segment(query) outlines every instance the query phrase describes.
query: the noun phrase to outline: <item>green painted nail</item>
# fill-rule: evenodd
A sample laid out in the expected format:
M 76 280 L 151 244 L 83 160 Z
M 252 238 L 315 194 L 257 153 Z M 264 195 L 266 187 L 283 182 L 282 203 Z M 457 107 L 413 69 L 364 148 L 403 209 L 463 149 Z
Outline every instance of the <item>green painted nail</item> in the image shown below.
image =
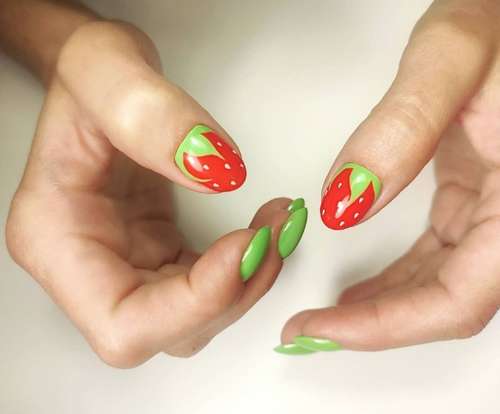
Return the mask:
M 306 227 L 308 212 L 306 207 L 302 207 L 291 214 L 281 230 L 278 242 L 278 250 L 280 255 L 283 259 L 291 255 L 299 243 Z
M 319 338 L 307 336 L 298 336 L 294 338 L 294 344 L 312 351 L 321 351 L 326 352 L 333 351 L 337 351 L 342 349 L 341 345 L 328 339 L 323 338 Z
M 298 198 L 294 200 L 293 200 L 288 207 L 288 212 L 292 213 L 300 209 L 305 207 L 305 202 L 303 198 Z
M 242 278 L 245 282 L 250 279 L 259 267 L 267 252 L 271 237 L 271 228 L 268 226 L 264 226 L 257 231 L 251 241 L 242 257 L 240 268 L 240 273 Z
M 281 344 L 278 346 L 274 348 L 274 351 L 281 354 L 292 355 L 305 355 L 315 353 L 315 351 L 310 350 L 297 345 L 293 343 L 289 344 Z

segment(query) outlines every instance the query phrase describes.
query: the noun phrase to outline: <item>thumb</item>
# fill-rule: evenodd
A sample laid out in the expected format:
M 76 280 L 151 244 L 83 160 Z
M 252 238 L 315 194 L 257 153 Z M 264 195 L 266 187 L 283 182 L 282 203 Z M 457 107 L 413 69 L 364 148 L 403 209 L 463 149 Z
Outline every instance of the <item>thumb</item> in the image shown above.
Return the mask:
M 458 23 L 456 16 L 437 3 L 430 8 L 417 25 L 402 58 L 398 74 L 386 95 L 349 139 L 334 163 L 325 181 L 320 212 L 324 224 L 332 229 L 341 230 L 355 225 L 379 211 L 412 181 L 433 155 L 441 136 L 477 87 L 489 61 L 490 42 L 477 21 L 470 21 L 465 17 Z
M 144 34 L 129 25 L 113 23 L 97 23 L 81 29 L 71 37 L 63 49 L 58 64 L 58 73 L 65 87 L 91 118 L 90 127 L 94 135 L 105 136 L 114 147 L 142 166 L 191 189 L 204 192 L 221 192 L 235 190 L 245 182 L 246 170 L 237 147 L 233 141 L 208 112 L 184 91 L 160 75 L 159 59 L 152 43 Z M 95 47 L 96 38 L 100 47 Z
M 104 129 L 113 146 L 141 165 L 193 190 L 205 192 L 224 192 L 236 190 L 243 184 L 246 178 L 246 168 L 235 143 L 208 113 L 184 91 L 153 73 L 151 83 L 138 85 L 136 89 L 128 90 L 111 117 L 103 119 Z

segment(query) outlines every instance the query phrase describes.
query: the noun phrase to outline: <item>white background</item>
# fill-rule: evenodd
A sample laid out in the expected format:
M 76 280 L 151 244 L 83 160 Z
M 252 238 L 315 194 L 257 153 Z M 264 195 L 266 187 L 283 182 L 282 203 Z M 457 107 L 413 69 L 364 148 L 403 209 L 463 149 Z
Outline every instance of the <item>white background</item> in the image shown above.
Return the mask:
M 496 413 L 500 411 L 499 387 L 500 377 L 500 319 L 496 317 L 482 334 L 470 340 L 434 344 L 376 353 L 342 352 L 290 358 L 272 352 L 285 321 L 300 309 L 330 305 L 344 286 L 371 275 L 404 251 L 425 227 L 433 185 L 432 170 L 428 167 L 404 193 L 380 214 L 359 228 L 335 234 L 321 225 L 317 211 L 322 180 L 344 141 L 385 91 L 390 82 L 412 26 L 429 2 L 416 0 L 270 1 L 172 1 L 94 0 L 89 3 L 107 16 L 130 20 L 144 29 L 157 43 L 168 76 L 204 104 L 239 143 L 250 174 L 244 189 L 234 193 L 210 198 L 178 189 L 176 193 L 182 227 L 200 248 L 229 230 L 246 226 L 258 205 L 275 196 L 305 197 L 311 212 L 310 224 L 298 251 L 290 258 L 273 290 L 242 320 L 214 340 L 200 355 L 186 361 L 161 355 L 138 368 L 126 371 L 109 368 L 99 361 L 67 319 L 31 279 L 10 261 L 3 243 L 0 247 L 0 410 L 2 414 L 158 413 L 179 414 L 218 413 L 286 413 L 327 412 L 349 414 Z M 0 222 L 4 224 L 10 200 L 21 174 L 44 93 L 32 77 L 4 57 L 0 57 Z

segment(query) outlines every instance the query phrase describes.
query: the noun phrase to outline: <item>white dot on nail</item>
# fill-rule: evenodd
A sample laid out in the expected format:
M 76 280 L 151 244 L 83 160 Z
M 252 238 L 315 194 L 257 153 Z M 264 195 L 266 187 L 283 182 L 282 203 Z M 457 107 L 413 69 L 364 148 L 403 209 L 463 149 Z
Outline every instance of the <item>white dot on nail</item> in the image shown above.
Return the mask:
M 222 143 L 218 141 L 216 144 L 220 147 L 222 147 Z
M 237 154 L 237 153 L 234 149 L 232 150 L 233 154 Z
M 359 217 L 360 213 L 358 212 L 357 211 L 354 215 L 354 219 L 357 219 Z
M 240 164 L 240 167 L 243 168 L 244 168 L 244 166 L 241 162 Z
M 220 187 L 218 183 L 213 183 L 213 187 L 215 188 L 219 188 Z
M 344 220 L 343 222 L 342 220 L 339 224 L 340 227 L 343 227 L 345 224 Z
M 321 211 L 321 215 L 324 215 L 326 211 L 324 210 L 326 209 L 322 209 Z
M 339 188 L 343 187 L 342 186 L 342 182 L 339 182 L 337 186 Z
M 224 167 L 225 169 L 230 170 L 231 168 L 230 164 L 226 163 L 225 162 Z
M 361 203 L 365 200 L 364 199 L 363 197 L 360 197 L 358 202 Z
M 233 187 L 234 186 L 236 185 L 236 181 L 232 180 L 231 179 L 230 183 Z
M 202 168 L 205 170 L 209 170 L 210 168 L 208 165 L 204 164 Z

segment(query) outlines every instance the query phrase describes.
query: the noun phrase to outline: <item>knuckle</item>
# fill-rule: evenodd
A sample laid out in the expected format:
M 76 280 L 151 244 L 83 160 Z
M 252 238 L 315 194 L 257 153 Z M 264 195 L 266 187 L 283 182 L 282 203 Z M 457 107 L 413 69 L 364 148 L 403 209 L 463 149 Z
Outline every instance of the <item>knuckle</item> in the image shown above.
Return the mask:
M 467 7 L 454 5 L 442 8 L 442 10 L 431 17 L 422 19 L 416 26 L 412 34 L 412 39 L 422 40 L 421 45 L 441 45 L 460 49 L 462 56 L 465 52 L 473 55 L 481 51 L 493 44 L 495 36 L 494 30 L 490 30 L 498 25 L 496 23 L 492 24 L 492 12 L 486 7 Z M 453 54 L 446 54 L 452 58 Z
M 181 358 L 188 358 L 192 357 L 196 355 L 210 343 L 212 339 L 211 337 L 201 337 L 189 343 L 179 347 L 174 347 L 166 350 L 165 353 L 169 355 Z
M 23 249 L 22 247 L 21 236 L 19 229 L 18 224 L 12 217 L 9 217 L 6 224 L 5 233 L 5 239 L 7 248 L 10 255 L 15 262 L 19 264 L 20 263 Z
M 489 307 L 462 307 L 468 310 L 461 312 L 457 322 L 457 338 L 462 339 L 470 338 L 482 332 L 483 330 L 494 315 L 496 311 Z
M 130 138 L 135 136 L 142 135 L 144 130 L 149 130 L 152 124 L 159 123 L 164 123 L 162 121 L 175 105 L 178 98 L 178 94 L 175 88 L 166 87 L 158 83 L 154 80 L 137 78 L 126 85 L 126 89 L 119 86 L 116 87 L 117 93 L 111 100 L 117 103 L 114 107 L 111 118 L 118 133 Z
M 203 307 L 199 310 L 202 314 L 200 319 L 206 321 L 211 321 L 216 319 L 222 315 L 229 305 L 226 301 L 221 299 L 217 297 L 212 298 L 212 299 L 204 301 Z
M 17 195 L 15 196 L 11 204 L 11 206 L 5 229 L 5 240 L 8 252 L 14 261 L 21 266 L 25 268 L 30 268 L 30 248 L 31 244 L 29 241 L 29 236 L 26 231 L 25 225 L 21 216 L 22 213 L 19 207 L 21 203 Z
M 101 360 L 112 367 L 125 369 L 138 366 L 142 361 L 138 348 L 139 342 L 125 331 L 116 327 L 112 327 L 105 330 L 105 333 L 93 338 L 91 344 L 94 350 Z
M 421 131 L 421 136 L 434 136 L 439 133 L 439 127 L 436 121 L 428 111 L 430 97 L 428 97 L 426 93 L 422 91 L 418 91 L 418 93 L 406 96 L 397 109 L 395 109 L 396 116 L 400 119 L 402 124 L 406 125 L 409 131 Z

